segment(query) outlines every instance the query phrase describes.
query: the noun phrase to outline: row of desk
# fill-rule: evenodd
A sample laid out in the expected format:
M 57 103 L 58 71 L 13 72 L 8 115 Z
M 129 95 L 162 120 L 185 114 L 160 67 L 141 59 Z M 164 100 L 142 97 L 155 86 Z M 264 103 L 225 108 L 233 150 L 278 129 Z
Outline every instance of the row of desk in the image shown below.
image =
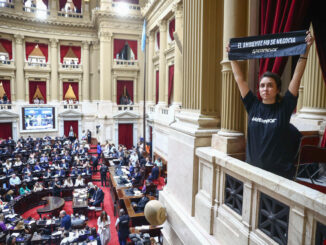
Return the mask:
M 153 226 L 149 225 L 148 221 L 147 221 L 143 212 L 136 212 L 132 206 L 132 202 L 138 202 L 144 195 L 137 189 L 133 189 L 130 181 L 124 184 L 118 183 L 121 178 L 116 175 L 116 166 L 110 166 L 109 169 L 110 176 L 109 177 L 109 184 L 111 197 L 114 204 L 114 213 L 116 216 L 120 209 L 124 209 L 127 213 L 130 218 L 131 222 L 131 233 L 137 233 L 141 232 L 148 233 L 153 237 L 156 236 L 160 236 L 160 230 L 163 228 L 160 226 Z M 152 196 L 148 196 L 149 200 L 153 200 L 156 198 Z M 126 170 L 121 170 L 125 173 L 127 173 Z M 139 227 L 139 229 L 136 228 Z

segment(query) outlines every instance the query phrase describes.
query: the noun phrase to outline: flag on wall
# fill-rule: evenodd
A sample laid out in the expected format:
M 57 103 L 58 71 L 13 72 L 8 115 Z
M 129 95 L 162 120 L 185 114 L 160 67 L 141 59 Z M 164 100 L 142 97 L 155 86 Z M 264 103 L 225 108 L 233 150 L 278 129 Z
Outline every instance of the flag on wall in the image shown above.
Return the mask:
M 146 20 L 144 19 L 142 34 L 142 39 L 141 48 L 144 53 L 146 46 Z

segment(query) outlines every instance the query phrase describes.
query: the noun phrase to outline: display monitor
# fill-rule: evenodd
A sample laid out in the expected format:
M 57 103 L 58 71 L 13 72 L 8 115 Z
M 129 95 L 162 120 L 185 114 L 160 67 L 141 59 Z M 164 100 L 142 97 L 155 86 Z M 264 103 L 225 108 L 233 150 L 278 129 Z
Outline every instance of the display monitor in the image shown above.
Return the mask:
M 55 108 L 53 107 L 24 107 L 26 108 L 22 108 L 23 128 L 23 130 L 29 130 L 38 131 L 51 130 L 55 129 Z

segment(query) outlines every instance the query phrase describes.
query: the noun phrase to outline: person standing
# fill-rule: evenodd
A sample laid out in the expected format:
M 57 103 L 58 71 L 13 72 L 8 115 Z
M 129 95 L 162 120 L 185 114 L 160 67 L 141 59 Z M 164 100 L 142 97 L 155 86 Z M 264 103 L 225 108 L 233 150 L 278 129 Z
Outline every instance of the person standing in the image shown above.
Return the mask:
M 100 169 L 101 183 L 102 188 L 103 186 L 103 182 L 105 187 L 106 185 L 107 187 L 107 173 L 108 167 L 103 163 L 102 162 Z
M 118 232 L 119 244 L 122 245 L 126 245 L 126 242 L 129 235 L 129 219 L 130 219 L 128 215 L 127 215 L 123 209 L 120 209 L 120 215 L 116 222 L 115 226 Z
M 71 226 L 71 217 L 67 214 L 65 210 L 61 210 L 60 213 L 61 222 L 59 230 L 60 230 L 64 231 L 63 230 L 67 231 L 70 230 Z
M 98 232 L 100 235 L 101 244 L 104 245 L 105 245 L 109 242 L 111 238 L 110 227 L 110 216 L 104 211 L 103 210 L 101 214 L 99 217 L 97 222 L 98 226 Z
M 91 131 L 89 130 L 87 130 L 87 140 L 88 144 L 91 144 Z

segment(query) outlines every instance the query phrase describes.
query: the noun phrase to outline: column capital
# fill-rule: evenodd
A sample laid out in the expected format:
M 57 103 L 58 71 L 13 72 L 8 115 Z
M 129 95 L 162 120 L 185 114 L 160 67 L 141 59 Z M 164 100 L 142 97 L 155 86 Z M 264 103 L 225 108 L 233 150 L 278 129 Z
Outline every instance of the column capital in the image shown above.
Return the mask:
M 52 38 L 48 41 L 50 41 L 51 47 L 52 48 L 57 48 L 58 40 L 59 39 L 53 38 Z
M 167 30 L 167 21 L 163 19 L 158 21 L 159 29 L 160 32 L 166 32 Z
M 24 36 L 20 34 L 15 34 L 14 36 L 16 44 L 22 44 L 23 42 Z
M 89 48 L 89 46 L 91 42 L 86 40 L 84 41 L 82 41 L 82 46 L 84 50 L 88 50 Z
M 100 30 L 98 35 L 101 40 L 106 41 L 111 41 L 111 39 L 113 35 L 111 32 L 102 30 L 101 32 Z
M 94 40 L 92 41 L 91 42 L 91 43 L 93 47 L 93 49 L 99 49 L 99 40 Z
M 172 8 L 172 12 L 175 13 L 176 17 L 182 17 L 183 13 L 183 6 L 181 1 L 177 1 L 173 3 Z M 179 15 L 181 16 L 176 16 Z

